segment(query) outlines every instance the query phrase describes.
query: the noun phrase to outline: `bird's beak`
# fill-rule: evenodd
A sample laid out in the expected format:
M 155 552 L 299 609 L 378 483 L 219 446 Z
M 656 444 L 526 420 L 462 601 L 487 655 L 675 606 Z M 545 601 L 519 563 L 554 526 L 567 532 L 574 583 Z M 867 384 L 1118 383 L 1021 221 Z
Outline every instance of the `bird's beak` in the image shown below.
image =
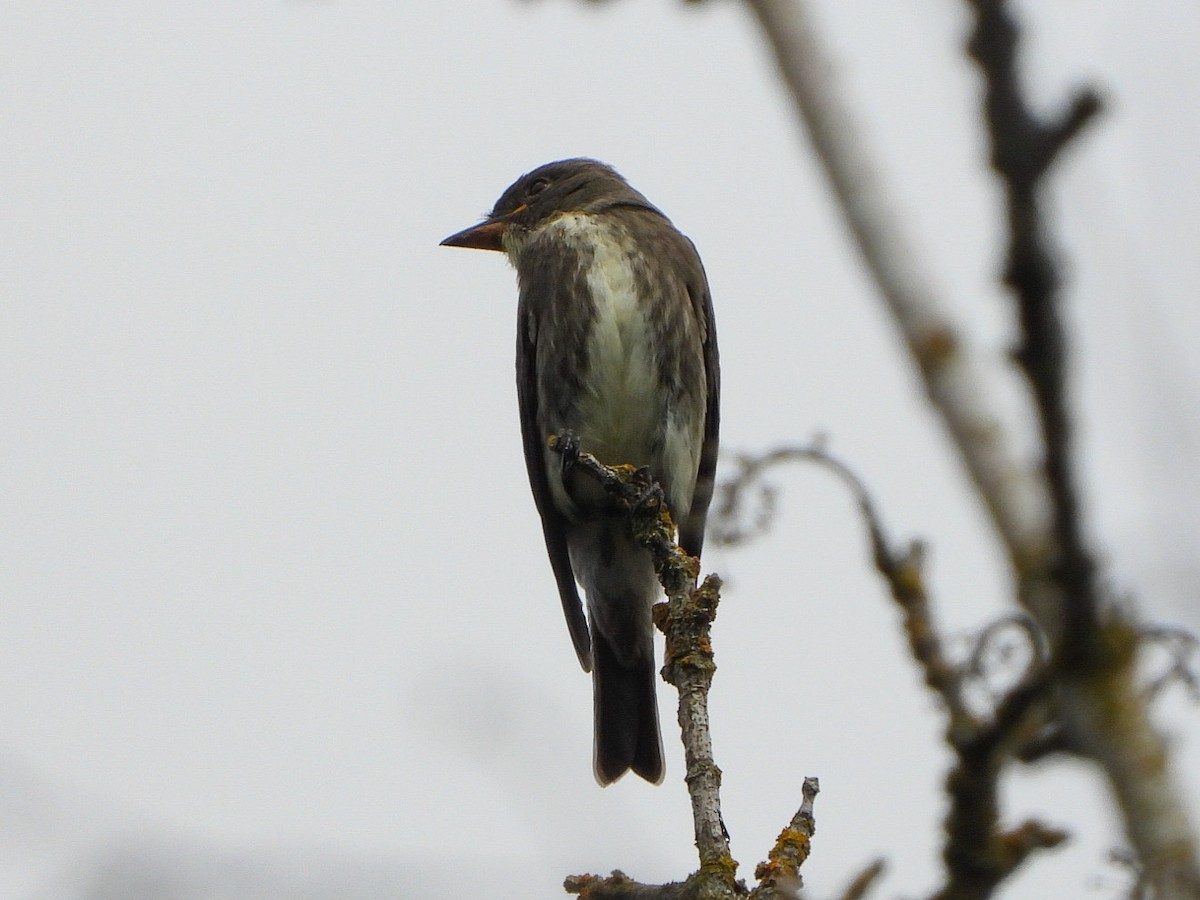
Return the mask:
M 446 246 L 461 247 L 485 250 L 503 251 L 502 237 L 509 223 L 502 219 L 489 219 L 481 223 L 458 232 L 441 241 L 439 245 Z
M 439 245 L 486 250 L 504 251 L 502 239 L 513 217 L 525 209 L 525 205 L 502 217 L 489 218 L 481 223 L 458 232 L 441 241 Z

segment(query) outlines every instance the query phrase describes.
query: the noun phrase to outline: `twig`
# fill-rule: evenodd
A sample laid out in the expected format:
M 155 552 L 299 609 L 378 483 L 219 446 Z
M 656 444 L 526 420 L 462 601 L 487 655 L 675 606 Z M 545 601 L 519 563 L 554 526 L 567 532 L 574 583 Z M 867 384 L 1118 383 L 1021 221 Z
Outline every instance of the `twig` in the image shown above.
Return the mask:
M 964 682 L 978 681 L 988 693 L 990 703 L 995 706 L 1004 692 L 995 689 L 986 682 L 989 676 L 988 654 L 1003 632 L 1015 630 L 1022 636 L 1029 655 L 1024 670 L 1018 677 L 1010 679 L 1010 683 L 1035 677 L 1048 663 L 1045 637 L 1036 623 L 1027 613 L 1015 612 L 990 622 L 977 636 L 963 669 Z
M 882 859 L 876 859 L 869 864 L 860 874 L 856 876 L 838 900 L 863 900 L 871 888 L 886 869 L 886 862 Z
M 790 900 L 799 896 L 803 883 L 799 870 L 809 856 L 812 838 L 816 830 L 813 812 L 813 804 L 819 791 L 818 778 L 809 777 L 804 779 L 802 787 L 802 804 L 790 823 L 780 834 L 766 861 L 756 866 L 755 877 L 760 884 L 750 893 L 751 900 Z
M 1003 764 L 1025 735 L 1025 723 L 1030 712 L 1044 696 L 1050 682 L 1046 671 L 1040 678 L 1028 679 L 1011 690 L 998 707 L 991 721 L 963 738 L 949 741 L 956 756 L 956 763 L 947 776 L 946 787 L 951 803 L 945 822 L 946 842 L 942 851 L 947 871 L 946 885 L 934 895 L 935 900 L 981 900 L 990 896 L 1002 881 L 1011 875 L 1034 850 L 1054 848 L 1066 840 L 1067 834 L 1030 819 L 1012 832 L 999 832 L 998 783 Z
M 949 712 L 952 734 L 973 727 L 975 722 L 963 698 L 960 674 L 946 656 L 936 627 L 922 579 L 923 546 L 915 541 L 904 554 L 897 554 L 891 547 L 870 494 L 857 474 L 825 449 L 823 442 L 817 441 L 806 445 L 783 446 L 756 456 L 743 455 L 738 458 L 738 472 L 719 486 L 716 496 L 714 523 L 718 535 L 735 535 L 738 541 L 747 539 L 747 533 L 729 525 L 743 510 L 745 495 L 759 486 L 770 469 L 790 462 L 813 462 L 834 473 L 849 489 L 859 507 L 868 530 L 875 567 L 884 578 L 904 617 L 904 628 L 912 655 L 921 667 L 926 685 L 938 694 Z
M 813 462 L 833 472 L 853 493 L 868 529 L 875 566 L 902 612 L 911 655 L 920 666 L 927 686 L 939 696 L 947 713 L 946 740 L 956 757 L 946 781 L 950 804 L 945 824 L 946 840 L 943 853 L 947 866 L 947 883 L 936 896 L 941 900 L 985 898 L 1035 850 L 1054 847 L 1066 839 L 1064 833 L 1030 820 L 1009 833 L 999 829 L 998 782 L 1002 768 L 1015 749 L 1031 742 L 1043 720 L 1030 714 L 1043 706 L 1053 682 L 1040 650 L 1042 638 L 1035 624 L 1026 617 L 1006 617 L 985 629 L 969 662 L 978 668 L 978 654 L 1000 627 L 1019 626 L 1028 633 L 1033 649 L 1024 678 L 1004 695 L 988 719 L 972 715 L 964 698 L 964 671 L 947 659 L 933 616 L 924 578 L 921 545 L 916 541 L 903 553 L 894 551 L 868 490 L 858 475 L 819 444 L 776 448 L 757 457 L 740 456 L 738 473 L 719 488 L 718 519 L 737 518 L 745 493 L 752 491 L 770 468 L 791 461 Z

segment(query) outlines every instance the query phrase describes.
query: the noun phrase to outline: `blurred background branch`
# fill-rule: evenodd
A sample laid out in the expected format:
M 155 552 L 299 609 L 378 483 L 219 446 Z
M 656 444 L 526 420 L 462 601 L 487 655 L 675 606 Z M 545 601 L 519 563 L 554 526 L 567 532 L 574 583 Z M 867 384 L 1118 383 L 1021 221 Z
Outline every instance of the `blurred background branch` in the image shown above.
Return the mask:
M 805 0 L 745 0 L 757 19 L 864 261 L 901 332 L 925 384 L 927 396 L 942 419 L 1008 553 L 1019 598 L 1051 640 L 1052 664 L 1014 687 L 998 705 L 991 725 L 960 743 L 953 727 L 947 736 L 961 763 L 949 782 L 953 806 L 948 825 L 947 863 L 951 879 L 939 897 L 987 896 L 1028 850 L 1006 855 L 997 850 L 1055 845 L 1063 837 L 1030 824 L 1009 835 L 993 836 L 996 816 L 995 779 L 1011 754 L 1014 734 L 1029 712 L 1053 697 L 1066 744 L 1081 749 L 1104 770 L 1146 877 L 1158 898 L 1200 897 L 1195 839 L 1160 738 L 1152 725 L 1133 676 L 1138 643 L 1133 630 L 1102 602 L 1080 512 L 1067 375 L 1068 341 L 1060 310 L 1059 277 L 1039 205 L 1045 175 L 1064 147 L 1101 108 L 1096 91 L 1078 90 L 1059 119 L 1043 123 L 1029 111 L 1017 74 L 1018 29 L 1004 0 L 968 0 L 977 20 L 967 48 L 984 75 L 984 116 L 990 138 L 992 163 L 1004 186 L 1008 204 L 1009 246 L 1004 278 L 1020 310 L 1021 339 L 1015 357 L 1025 374 L 1042 436 L 1042 460 L 1036 465 L 1017 458 L 971 354 L 913 252 L 838 89 L 836 73 L 814 27 Z M 925 607 L 916 553 L 900 558 L 888 552 L 860 485 L 853 485 L 871 523 L 877 565 L 906 611 Z M 915 655 L 954 719 L 965 721 L 955 679 L 940 677 L 927 647 L 936 645 L 928 615 L 923 615 L 922 642 L 913 641 L 913 619 L 906 627 Z

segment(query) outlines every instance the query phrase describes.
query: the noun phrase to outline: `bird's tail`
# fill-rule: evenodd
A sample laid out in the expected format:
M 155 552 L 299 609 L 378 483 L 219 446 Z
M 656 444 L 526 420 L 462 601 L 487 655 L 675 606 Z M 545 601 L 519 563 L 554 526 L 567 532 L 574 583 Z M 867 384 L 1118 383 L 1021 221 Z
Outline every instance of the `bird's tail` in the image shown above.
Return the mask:
M 636 654 L 634 658 L 622 660 L 604 635 L 597 631 L 593 633 L 594 747 L 594 773 L 599 785 L 604 786 L 618 779 L 629 769 L 651 783 L 660 784 L 664 776 L 663 752 L 657 709 L 653 652 Z

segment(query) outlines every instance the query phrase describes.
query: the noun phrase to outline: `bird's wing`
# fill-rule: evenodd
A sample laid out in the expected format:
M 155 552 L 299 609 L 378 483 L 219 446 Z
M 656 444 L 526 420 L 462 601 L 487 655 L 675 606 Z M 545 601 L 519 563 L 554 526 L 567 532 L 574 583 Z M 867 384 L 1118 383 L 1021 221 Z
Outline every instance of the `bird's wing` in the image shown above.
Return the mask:
M 581 666 L 588 673 L 592 668 L 592 654 L 589 630 L 570 561 L 566 536 L 567 521 L 555 505 L 550 490 L 546 465 L 545 448 L 548 435 L 541 433 L 538 410 L 536 362 L 537 358 L 537 332 L 534 317 L 529 313 L 524 295 L 520 305 L 517 344 L 517 380 L 520 417 L 524 454 L 533 497 L 540 516 L 547 550 L 556 581 L 567 625 Z
M 688 266 L 688 279 L 687 288 L 694 312 L 700 325 L 703 344 L 703 357 L 706 385 L 706 408 L 704 436 L 690 511 L 679 526 L 679 543 L 689 555 L 699 557 L 702 549 L 707 511 L 713 494 L 718 453 L 720 376 L 719 359 L 711 294 L 703 268 L 693 245 L 688 241 L 693 263 Z

